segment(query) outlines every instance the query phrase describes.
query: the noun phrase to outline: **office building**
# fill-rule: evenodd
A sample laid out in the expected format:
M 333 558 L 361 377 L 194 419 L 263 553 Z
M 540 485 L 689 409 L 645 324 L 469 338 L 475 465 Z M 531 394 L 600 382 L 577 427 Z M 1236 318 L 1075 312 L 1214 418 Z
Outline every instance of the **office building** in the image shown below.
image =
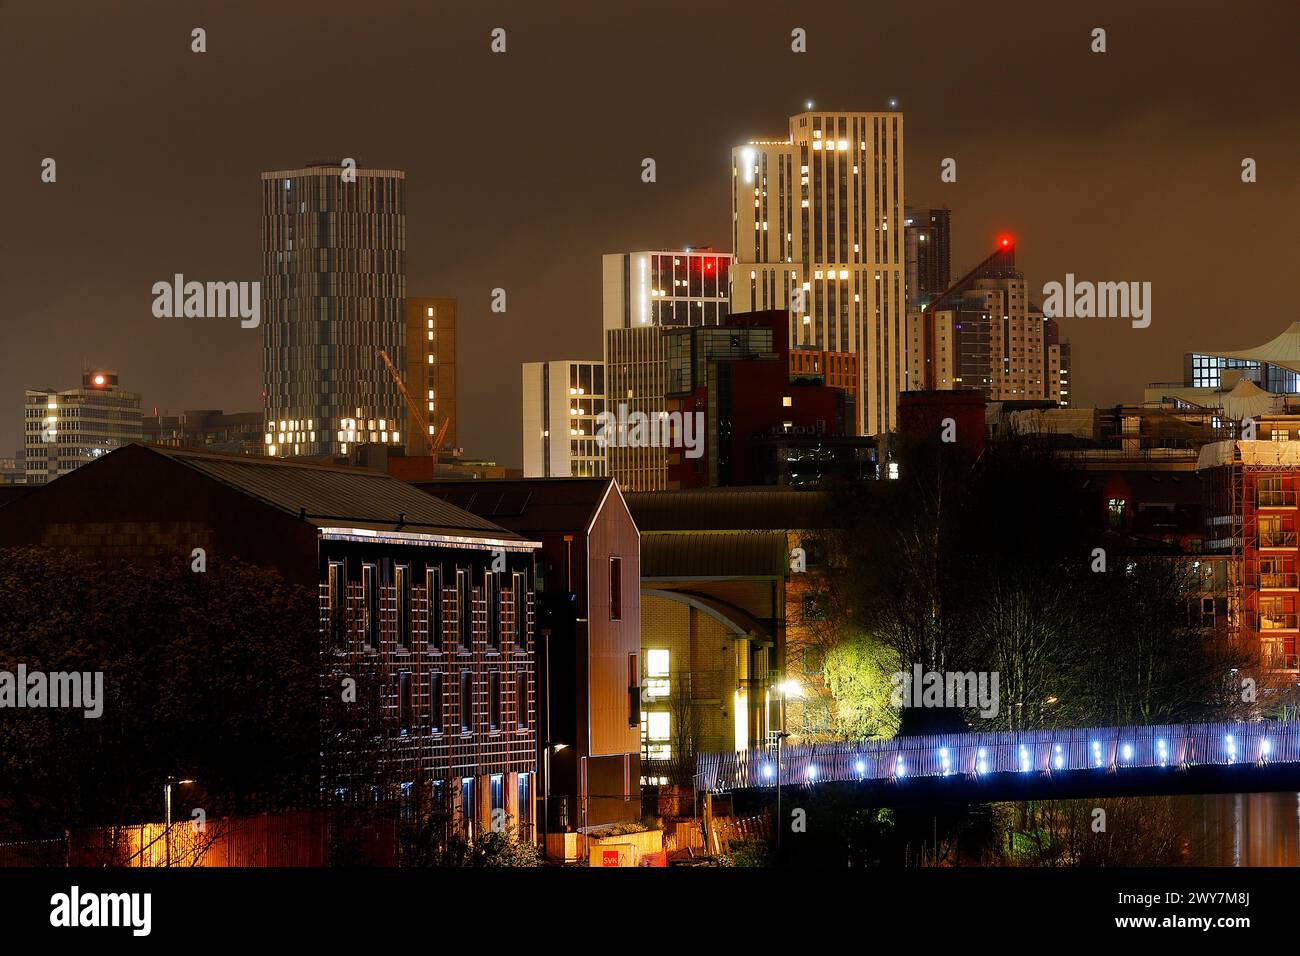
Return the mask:
M 602 260 L 604 349 L 609 409 L 617 415 L 622 405 L 628 414 L 640 413 L 657 419 L 665 410 L 666 356 L 661 328 L 718 325 L 729 315 L 729 274 L 733 256 L 706 248 L 607 254 Z M 607 451 L 609 472 L 624 490 L 655 490 L 667 487 L 666 450 L 656 447 L 611 446 Z
M 118 373 L 110 370 L 83 371 L 81 387 L 63 390 L 47 389 L 29 389 L 25 391 L 24 416 L 25 478 L 27 484 L 42 484 L 53 480 L 128 443 L 142 440 L 141 395 L 120 387 Z
M 906 316 L 903 115 L 899 111 L 839 113 L 810 110 L 790 118 L 787 140 L 757 141 L 735 148 L 732 156 L 733 238 L 734 261 L 730 281 L 732 312 L 790 309 L 792 347 L 854 358 L 857 434 L 874 435 L 895 430 L 898 393 L 904 388 L 904 348 Z
M 398 388 L 379 353 L 384 350 L 399 371 L 405 367 L 405 172 L 394 170 L 352 169 L 324 161 L 301 168 L 262 173 L 263 280 L 262 285 L 263 378 L 265 409 L 264 443 L 270 456 L 311 456 L 342 453 L 355 444 L 378 443 L 403 446 L 406 409 Z
M 606 450 L 598 436 L 606 407 L 604 363 L 598 361 L 560 360 L 524 364 L 522 368 L 522 432 L 524 477 L 602 477 L 607 473 Z

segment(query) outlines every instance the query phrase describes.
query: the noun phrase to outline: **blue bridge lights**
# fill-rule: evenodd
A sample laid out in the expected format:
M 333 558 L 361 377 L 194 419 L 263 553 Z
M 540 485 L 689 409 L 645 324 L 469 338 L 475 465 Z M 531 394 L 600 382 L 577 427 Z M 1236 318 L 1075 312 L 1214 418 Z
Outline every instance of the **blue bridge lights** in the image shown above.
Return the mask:
M 1036 770 L 1051 775 L 1069 772 L 1129 774 L 1133 770 L 1164 768 L 1184 769 L 1210 765 L 1255 768 L 1300 764 L 1300 726 L 1256 721 L 1208 724 L 1168 725 L 967 733 L 811 744 L 783 744 L 779 771 L 773 746 L 699 755 L 697 768 L 703 789 L 727 790 L 739 787 L 772 786 L 780 779 L 816 786 L 829 781 L 884 781 L 918 777 L 960 781 L 1010 773 L 1030 780 Z

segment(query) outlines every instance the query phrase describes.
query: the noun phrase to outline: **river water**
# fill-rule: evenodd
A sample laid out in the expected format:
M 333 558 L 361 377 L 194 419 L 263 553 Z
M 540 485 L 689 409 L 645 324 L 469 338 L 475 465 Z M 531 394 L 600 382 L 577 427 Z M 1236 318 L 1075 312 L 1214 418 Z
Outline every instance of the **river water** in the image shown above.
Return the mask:
M 1187 813 L 1181 824 L 1187 831 L 1192 865 L 1213 866 L 1267 866 L 1290 867 L 1300 866 L 1300 792 L 1205 795 L 1187 798 Z

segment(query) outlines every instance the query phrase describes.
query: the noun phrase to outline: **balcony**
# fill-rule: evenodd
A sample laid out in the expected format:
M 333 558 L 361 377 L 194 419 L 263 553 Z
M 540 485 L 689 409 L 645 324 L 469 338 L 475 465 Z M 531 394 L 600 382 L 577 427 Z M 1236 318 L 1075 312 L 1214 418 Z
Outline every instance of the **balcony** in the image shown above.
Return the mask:
M 1256 617 L 1256 629 L 1262 633 L 1271 632 L 1300 630 L 1300 626 L 1296 613 L 1276 612 L 1260 612 Z
M 1295 590 L 1300 589 L 1300 574 L 1284 572 L 1261 572 L 1258 576 L 1257 588 L 1261 590 Z
M 1264 663 L 1265 669 L 1272 670 L 1295 671 L 1300 670 L 1300 655 L 1271 651 L 1265 655 Z
M 1291 490 L 1258 490 L 1257 495 L 1257 507 L 1262 509 L 1269 508 L 1279 508 L 1294 509 L 1298 506 L 1296 492 Z
M 1278 531 L 1270 532 L 1260 531 L 1258 538 L 1258 548 L 1263 549 L 1296 549 L 1296 533 L 1292 531 Z

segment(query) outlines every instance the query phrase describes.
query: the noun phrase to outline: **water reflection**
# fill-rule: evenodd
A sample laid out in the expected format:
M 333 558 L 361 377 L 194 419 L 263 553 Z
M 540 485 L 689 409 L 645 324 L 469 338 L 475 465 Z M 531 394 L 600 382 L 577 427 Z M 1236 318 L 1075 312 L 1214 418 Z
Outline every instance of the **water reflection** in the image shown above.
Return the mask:
M 1205 795 L 1184 798 L 1185 825 L 1190 837 L 1192 865 L 1221 866 L 1266 866 L 1289 867 L 1300 866 L 1300 793 L 1246 793 L 1239 794 Z

